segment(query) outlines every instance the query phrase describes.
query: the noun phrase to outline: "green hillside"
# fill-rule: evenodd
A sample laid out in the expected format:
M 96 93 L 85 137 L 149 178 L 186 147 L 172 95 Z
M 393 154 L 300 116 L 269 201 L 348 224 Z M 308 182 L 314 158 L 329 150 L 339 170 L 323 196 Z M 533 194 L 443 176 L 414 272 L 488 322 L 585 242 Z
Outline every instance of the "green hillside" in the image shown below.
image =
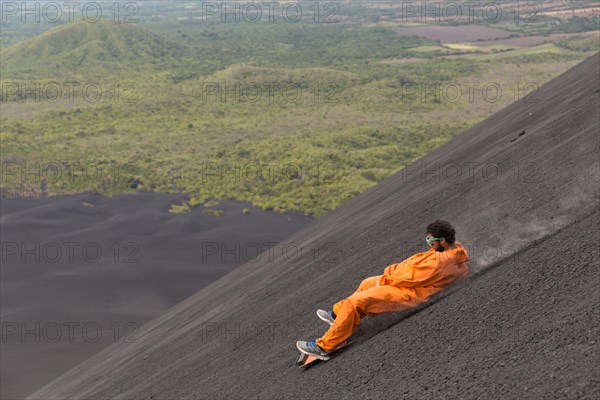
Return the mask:
M 83 21 L 63 24 L 32 39 L 22 41 L 6 49 L 1 53 L 3 78 L 30 78 L 43 79 L 63 77 L 72 77 L 72 74 L 91 77 L 138 73 L 143 68 L 158 69 L 164 61 L 180 59 L 186 56 L 186 48 L 137 24 L 114 23 L 108 20 L 101 20 L 95 23 Z
M 152 26 L 160 35 L 138 24 L 76 22 L 54 28 L 34 38 L 20 41 L 2 52 L 0 81 L 3 86 L 0 126 L 1 161 L 11 167 L 64 164 L 62 175 L 43 183 L 38 179 L 22 179 L 19 173 L 4 174 L 0 187 L 15 198 L 43 191 L 51 195 L 92 190 L 108 195 L 139 190 L 188 194 L 190 201 L 176 209 L 185 210 L 208 199 L 234 198 L 280 212 L 302 211 L 318 217 L 327 213 L 510 103 L 529 100 L 530 91 L 587 57 L 597 46 L 597 41 L 578 36 L 548 44 L 504 46 L 456 43 L 447 45 L 426 37 L 402 36 L 386 26 L 366 26 L 360 22 L 341 25 L 305 23 L 202 23 L 164 19 Z M 19 96 L 19 85 L 46 85 L 54 80 L 59 86 L 73 79 L 83 84 L 93 82 L 102 89 L 103 97 L 94 102 L 79 93 L 72 99 L 64 95 L 55 101 L 42 97 Z M 456 102 L 436 95 L 422 99 L 422 87 L 444 89 L 445 85 L 463 86 L 463 96 Z M 492 84 L 502 88 L 502 95 L 490 102 L 480 88 L 471 99 L 464 84 L 476 82 L 481 87 Z M 130 166 L 118 175 L 106 173 L 100 178 L 86 179 L 85 164 L 107 169 Z M 407 84 L 417 95 L 405 97 Z M 207 89 L 227 91 L 207 95 Z

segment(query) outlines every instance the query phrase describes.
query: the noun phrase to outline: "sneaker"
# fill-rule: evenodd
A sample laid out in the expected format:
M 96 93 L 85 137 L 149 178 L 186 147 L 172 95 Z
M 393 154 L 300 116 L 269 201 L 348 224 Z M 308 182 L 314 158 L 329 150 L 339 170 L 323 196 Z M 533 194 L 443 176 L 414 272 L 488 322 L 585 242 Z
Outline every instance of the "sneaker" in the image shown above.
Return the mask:
M 330 325 L 334 323 L 335 318 L 333 315 L 333 311 L 327 311 L 320 309 L 318 310 L 317 311 L 317 316 L 322 320 Z
M 316 343 L 316 341 L 308 341 L 310 342 L 302 341 L 297 341 L 296 344 L 297 347 L 300 352 L 310 355 L 322 360 L 329 360 L 330 356 L 328 352 L 326 352 L 319 347 Z

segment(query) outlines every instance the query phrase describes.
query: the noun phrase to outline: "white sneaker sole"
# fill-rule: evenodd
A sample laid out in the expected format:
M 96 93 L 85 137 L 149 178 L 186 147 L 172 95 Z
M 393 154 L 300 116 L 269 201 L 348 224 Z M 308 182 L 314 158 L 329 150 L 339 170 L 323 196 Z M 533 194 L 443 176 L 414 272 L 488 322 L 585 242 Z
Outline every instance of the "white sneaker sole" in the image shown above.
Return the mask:
M 328 319 L 326 317 L 322 317 L 317 310 L 317 314 L 318 318 L 327 323 L 331 326 L 332 324 L 333 326 L 333 322 L 332 322 Z

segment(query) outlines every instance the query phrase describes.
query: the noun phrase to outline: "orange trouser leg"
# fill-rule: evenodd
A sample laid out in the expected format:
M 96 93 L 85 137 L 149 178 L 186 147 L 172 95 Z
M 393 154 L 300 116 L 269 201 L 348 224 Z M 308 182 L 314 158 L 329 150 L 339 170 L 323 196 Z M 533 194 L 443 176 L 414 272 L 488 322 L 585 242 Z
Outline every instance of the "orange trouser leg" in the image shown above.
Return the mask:
M 379 275 L 370 277 L 364 279 L 354 293 L 356 293 L 367 290 L 371 288 L 376 286 L 377 281 L 381 278 L 382 275 Z
M 322 337 L 317 339 L 316 342 L 322 349 L 329 352 L 333 350 L 353 334 L 360 324 L 361 319 L 368 315 L 375 315 L 383 313 L 399 311 L 415 305 L 410 292 L 391 286 L 375 286 L 376 283 L 380 276 L 375 276 L 363 280 L 357 290 L 349 297 L 337 303 L 333 306 L 333 310 L 336 315 L 336 319 L 330 328 Z

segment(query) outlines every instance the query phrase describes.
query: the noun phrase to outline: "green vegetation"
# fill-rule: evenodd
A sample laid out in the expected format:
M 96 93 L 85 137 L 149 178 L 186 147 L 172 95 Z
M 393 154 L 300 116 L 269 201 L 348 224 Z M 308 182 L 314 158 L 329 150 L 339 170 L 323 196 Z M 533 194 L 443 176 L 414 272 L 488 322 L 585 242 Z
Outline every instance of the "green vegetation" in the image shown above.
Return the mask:
M 170 210 L 169 208 L 169 212 L 177 214 L 189 213 L 191 211 L 190 206 L 191 205 L 187 202 L 185 201 L 178 205 L 176 204 L 172 204 Z
M 506 94 L 495 103 L 478 96 L 473 100 L 448 101 L 443 95 L 424 98 L 422 89 L 467 82 L 498 82 L 511 94 L 510 87 L 533 82 L 540 85 L 598 50 L 598 37 L 575 37 L 533 47 L 491 46 L 484 48 L 468 43 L 443 44 L 427 38 L 396 35 L 391 22 L 380 18 L 391 11 L 377 10 L 362 2 L 343 10 L 344 24 L 317 24 L 305 18 L 301 23 L 200 23 L 192 17 L 198 13 L 175 3 L 162 8 L 151 5 L 141 24 L 117 24 L 108 21 L 67 23 L 47 31 L 11 24 L 2 50 L 0 142 L 3 173 L 0 184 L 3 191 L 14 195 L 75 193 L 90 189 L 108 195 L 146 190 L 189 195 L 189 200 L 172 206 L 169 212 L 184 213 L 203 203 L 202 213 L 219 216 L 224 212 L 215 208 L 219 200 L 230 198 L 251 202 L 255 206 L 279 212 L 300 211 L 319 217 L 374 185 L 518 98 Z M 68 82 L 77 82 L 70 99 Z M 150 17 L 161 13 L 182 19 Z M 90 94 L 83 91 L 85 85 L 91 86 Z M 35 169 L 39 174 L 20 174 Z M 93 96 L 98 87 L 103 96 Z
M 3 75 L 15 79 L 29 79 L 33 77 L 51 79 L 67 79 L 76 76 L 85 76 L 88 80 L 109 76 L 132 76 L 141 72 L 150 72 L 167 60 L 174 62 L 180 57 L 184 56 L 184 48 L 176 43 L 163 38 L 149 30 L 138 25 L 122 24 L 116 25 L 108 20 L 94 23 L 80 22 L 64 24 L 33 39 L 24 41 L 3 51 Z M 140 71 L 137 66 L 148 67 Z
M 210 200 L 206 202 L 202 205 L 206 208 L 213 207 L 219 204 L 219 202 L 218 201 Z
M 205 215 L 207 215 L 219 217 L 224 215 L 224 211 L 223 210 L 211 209 L 205 209 L 201 212 Z
M 596 35 L 588 37 L 576 36 L 558 41 L 556 43 L 557 46 L 561 48 L 573 51 L 584 52 L 592 52 L 600 50 L 600 36 Z

